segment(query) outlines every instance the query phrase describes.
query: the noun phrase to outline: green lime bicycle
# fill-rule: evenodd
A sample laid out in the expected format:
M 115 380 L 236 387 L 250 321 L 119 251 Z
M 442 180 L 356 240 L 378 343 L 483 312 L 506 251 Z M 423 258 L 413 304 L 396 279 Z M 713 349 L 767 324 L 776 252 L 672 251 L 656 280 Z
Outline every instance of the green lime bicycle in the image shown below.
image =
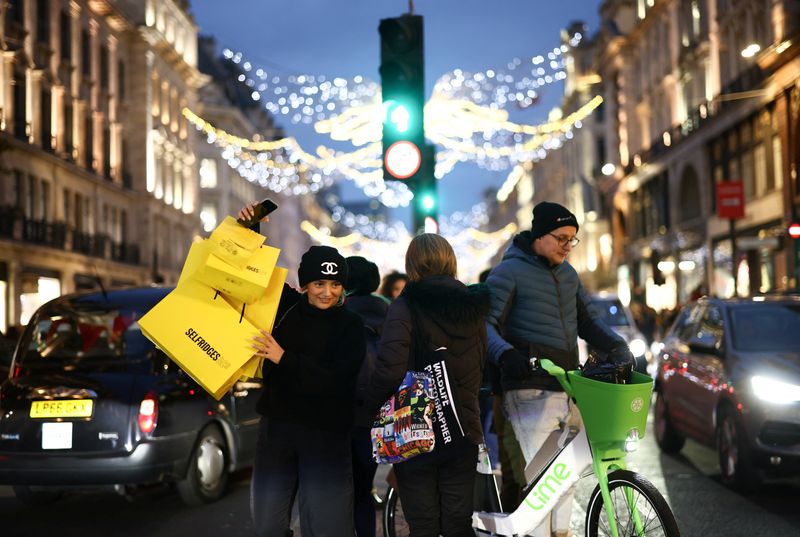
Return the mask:
M 510 513 L 479 511 L 473 512 L 473 527 L 478 535 L 515 536 L 532 532 L 558 503 L 559 499 L 582 477 L 594 474 L 598 483 L 590 497 L 586 510 L 585 536 L 638 537 L 652 536 L 679 537 L 680 531 L 670 507 L 659 491 L 643 475 L 627 470 L 625 456 L 636 449 L 637 442 L 644 434 L 654 380 L 648 376 L 633 371 L 630 384 L 612 384 L 583 377 L 580 371 L 565 371 L 548 360 L 539 360 L 537 365 L 559 380 L 566 393 L 576 402 L 583 421 L 583 428 L 570 427 L 554 432 L 525 470 L 528 481 L 525 498 L 516 510 Z M 404 524 L 397 492 L 389 488 L 384 501 L 384 534 L 388 537 L 401 537 L 409 534 Z M 494 480 L 486 449 L 481 449 L 477 469 L 484 479 Z M 489 504 L 499 506 L 499 497 L 495 497 Z M 498 494 L 495 485 L 492 493 Z

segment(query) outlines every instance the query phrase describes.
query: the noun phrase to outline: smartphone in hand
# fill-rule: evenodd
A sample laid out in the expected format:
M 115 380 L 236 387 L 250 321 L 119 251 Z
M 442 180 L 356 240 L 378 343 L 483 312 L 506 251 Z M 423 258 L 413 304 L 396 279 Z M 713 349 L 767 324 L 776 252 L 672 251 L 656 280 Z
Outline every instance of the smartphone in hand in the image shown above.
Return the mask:
M 277 204 L 268 198 L 253 206 L 254 212 L 252 217 L 246 220 L 239 218 L 236 222 L 246 227 L 250 227 L 260 222 L 260 220 L 274 211 L 278 208 Z

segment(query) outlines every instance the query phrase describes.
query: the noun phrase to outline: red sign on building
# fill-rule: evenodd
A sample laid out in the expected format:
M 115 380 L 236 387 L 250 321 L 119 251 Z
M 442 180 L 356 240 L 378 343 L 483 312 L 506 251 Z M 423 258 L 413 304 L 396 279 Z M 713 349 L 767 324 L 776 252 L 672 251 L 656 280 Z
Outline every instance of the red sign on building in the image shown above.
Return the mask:
M 737 219 L 744 218 L 745 214 L 745 204 L 743 183 L 740 181 L 725 181 L 716 184 L 716 198 L 717 214 L 720 218 Z

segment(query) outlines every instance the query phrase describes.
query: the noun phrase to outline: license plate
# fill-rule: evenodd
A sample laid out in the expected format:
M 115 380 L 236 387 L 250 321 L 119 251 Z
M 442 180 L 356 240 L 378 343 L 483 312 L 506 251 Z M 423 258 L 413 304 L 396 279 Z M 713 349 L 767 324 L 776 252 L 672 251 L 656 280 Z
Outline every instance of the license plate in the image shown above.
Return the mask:
M 73 422 L 58 422 L 56 423 L 42 423 L 42 449 L 72 449 L 72 440 Z
M 82 417 L 91 417 L 93 409 L 93 399 L 76 400 L 61 400 L 33 401 L 31 405 L 30 414 L 30 418 L 59 418 Z

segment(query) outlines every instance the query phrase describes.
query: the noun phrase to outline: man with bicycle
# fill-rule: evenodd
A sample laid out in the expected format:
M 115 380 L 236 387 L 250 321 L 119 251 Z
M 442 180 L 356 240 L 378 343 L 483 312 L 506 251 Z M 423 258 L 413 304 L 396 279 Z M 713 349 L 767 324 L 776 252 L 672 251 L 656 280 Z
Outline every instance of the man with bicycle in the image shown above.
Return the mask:
M 530 357 L 548 358 L 566 370 L 576 370 L 579 365 L 577 340 L 579 336 L 595 347 L 613 356 L 633 359 L 625 342 L 588 309 L 589 299 L 576 271 L 565 259 L 580 240 L 576 237 L 579 227 L 575 215 L 558 203 L 542 202 L 534 206 L 532 228 L 517 235 L 505 252 L 501 263 L 492 270 L 486 282 L 492 291 L 491 307 L 487 322 L 489 359 L 500 368 L 505 412 L 522 449 L 526 465 L 530 463 L 551 433 L 570 420 L 574 423 L 576 416 L 570 416 L 569 400 L 558 382 L 541 370 L 531 370 Z M 534 537 L 565 537 L 569 535 L 573 491 L 566 495 L 548 518 L 533 533 Z

